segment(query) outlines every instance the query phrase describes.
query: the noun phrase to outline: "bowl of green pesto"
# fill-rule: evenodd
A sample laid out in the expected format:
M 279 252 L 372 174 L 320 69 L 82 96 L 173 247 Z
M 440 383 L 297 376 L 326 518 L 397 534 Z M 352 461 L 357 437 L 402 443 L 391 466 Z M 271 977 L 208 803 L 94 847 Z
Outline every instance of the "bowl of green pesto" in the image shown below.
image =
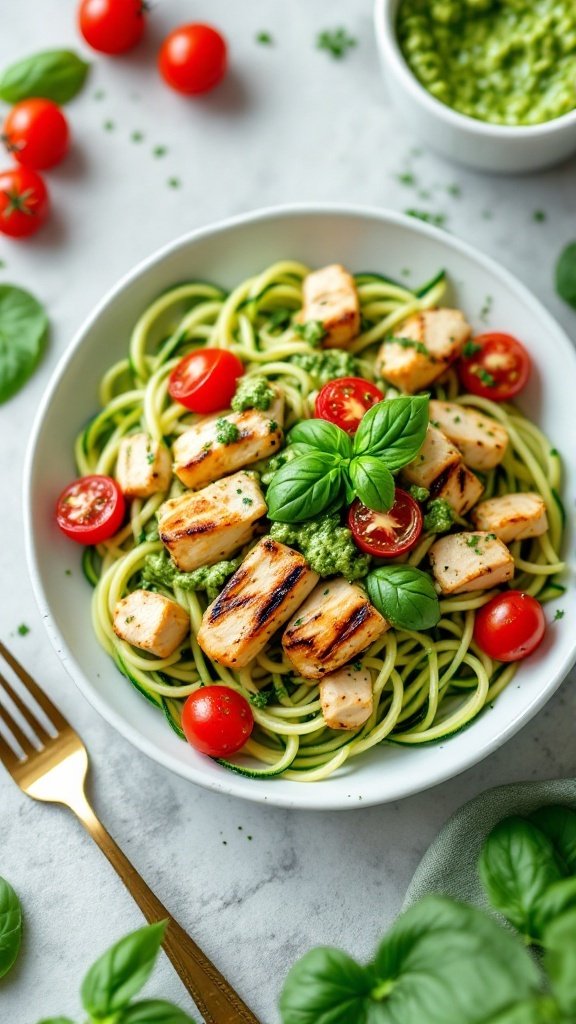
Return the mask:
M 427 142 L 449 156 L 481 169 L 514 172 L 535 170 L 560 161 L 576 150 L 576 0 L 376 0 L 376 29 L 382 64 L 393 99 Z

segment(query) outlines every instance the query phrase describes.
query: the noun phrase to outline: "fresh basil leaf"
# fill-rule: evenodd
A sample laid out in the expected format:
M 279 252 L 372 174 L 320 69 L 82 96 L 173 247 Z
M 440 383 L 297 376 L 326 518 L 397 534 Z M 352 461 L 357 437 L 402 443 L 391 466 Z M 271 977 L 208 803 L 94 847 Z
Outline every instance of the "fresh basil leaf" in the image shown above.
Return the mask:
M 69 1018 L 59 1017 L 46 1018 L 39 1022 L 39 1024 L 76 1024 Z
M 362 420 L 354 438 L 354 454 L 359 455 L 379 455 L 389 470 L 396 471 L 414 459 L 423 444 L 429 421 L 429 398 L 425 396 L 404 396 L 380 402 L 367 411 Z
M 38 301 L 28 292 L 18 287 L 8 284 L 0 286 L 0 402 L 4 402 L 15 394 L 24 384 L 32 374 L 38 363 L 44 348 L 48 332 L 48 321 L 45 311 Z
M 393 477 L 390 471 L 384 464 L 381 458 L 368 455 L 354 457 L 351 462 L 349 468 L 350 479 L 354 490 L 360 501 L 370 509 L 377 512 L 386 512 L 391 508 L 394 502 L 395 486 Z
M 366 1024 L 374 1018 L 368 1016 L 371 1002 L 370 994 L 376 982 L 372 970 L 362 967 L 342 951 L 320 946 L 308 953 L 291 968 L 283 987 L 279 1004 L 283 1024 Z
M 576 877 L 570 877 L 554 883 L 548 887 L 536 904 L 533 917 L 533 928 L 535 937 L 541 939 L 545 929 L 558 917 L 568 911 L 576 908 Z
M 440 618 L 439 600 L 430 576 L 421 570 L 408 565 L 391 565 L 378 568 L 370 572 L 364 581 L 372 604 L 393 626 L 402 629 L 424 630 L 433 628 L 438 622 Z
M 491 1015 L 483 1024 L 562 1024 L 562 1020 L 558 1017 L 555 1006 L 549 1006 L 549 1000 L 535 999 L 527 1002 L 517 1003 L 495 1016 Z
M 544 963 L 550 979 L 552 991 L 561 1009 L 567 1014 L 574 1015 L 576 1011 L 576 908 L 562 915 L 550 924 L 544 933 L 543 942 L 545 949 Z
M 566 874 L 576 874 L 576 812 L 569 807 L 558 805 L 552 805 L 543 807 L 529 815 L 530 819 L 550 840 L 563 867 Z
M 152 971 L 165 933 L 167 921 L 141 928 L 126 936 L 104 953 L 89 971 L 84 980 L 81 990 L 82 1002 L 86 1011 L 93 1017 L 107 1017 L 124 1008 L 147 981 Z
M 168 1002 L 161 1000 L 147 1000 L 132 1004 L 122 1013 L 116 1024 L 194 1024 L 193 1019 L 180 1008 Z
M 556 859 L 553 845 L 543 832 L 533 823 L 520 817 L 512 816 L 501 821 L 492 831 L 485 842 L 479 861 L 479 872 L 484 888 L 493 907 L 499 911 L 520 931 L 531 939 L 535 931 L 535 916 L 536 908 L 549 886 L 564 877 Z
M 343 458 L 350 458 L 352 454 L 352 440 L 339 426 L 322 419 L 309 419 L 296 424 L 290 431 L 287 437 L 288 444 L 305 445 L 323 452 L 339 455 Z
M 562 252 L 557 262 L 555 276 L 556 291 L 561 298 L 572 307 L 576 308 L 576 243 L 570 243 Z
M 22 933 L 22 917 L 20 901 L 14 890 L 5 879 L 0 878 L 0 978 L 6 975 L 14 965 L 20 949 Z
M 484 913 L 472 907 L 439 897 L 429 896 L 417 903 L 400 917 L 382 943 L 372 966 L 379 979 L 382 1002 L 378 1024 L 423 1024 L 429 1022 L 448 1024 L 485 1024 L 519 1002 L 530 999 L 538 991 L 540 979 L 537 968 L 527 951 L 517 939 Z
M 343 498 L 343 476 L 339 458 L 330 454 L 317 453 L 301 455 L 283 466 L 275 473 L 267 491 L 268 516 L 272 521 L 287 522 L 300 522 L 311 518 L 330 507 L 335 507 L 339 499 Z
M 10 103 L 16 103 L 26 98 L 39 97 L 49 99 L 61 105 L 72 99 L 82 89 L 90 66 L 74 52 L 67 50 L 51 50 L 41 52 L 12 64 L 0 74 L 0 99 Z

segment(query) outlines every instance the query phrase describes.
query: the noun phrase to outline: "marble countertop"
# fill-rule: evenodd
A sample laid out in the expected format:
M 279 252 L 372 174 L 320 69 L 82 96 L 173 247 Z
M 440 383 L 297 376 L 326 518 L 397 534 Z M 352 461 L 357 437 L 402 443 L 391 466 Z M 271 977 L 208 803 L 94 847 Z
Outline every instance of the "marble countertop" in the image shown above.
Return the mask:
M 298 813 L 242 803 L 198 789 L 158 767 L 111 730 L 86 703 L 62 669 L 44 631 L 25 569 L 21 503 L 21 470 L 32 416 L 58 357 L 95 302 L 137 261 L 185 230 L 258 206 L 302 200 L 341 200 L 443 214 L 446 228 L 500 260 L 534 290 L 570 333 L 576 332 L 576 316 L 554 296 L 552 277 L 556 253 L 575 234 L 576 162 L 530 177 L 499 178 L 465 171 L 424 150 L 391 111 L 378 70 L 369 0 L 319 0 L 288 4 L 275 0 L 213 0 L 208 4 L 166 0 L 155 7 L 148 39 L 138 52 L 119 60 L 95 58 L 86 90 L 68 109 L 75 142 L 69 160 L 48 175 L 56 213 L 36 239 L 18 245 L 0 240 L 0 279 L 30 287 L 47 306 L 54 326 L 50 349 L 37 375 L 19 396 L 0 408 L 0 477 L 2 484 L 0 567 L 0 633 L 56 699 L 86 741 L 92 759 L 92 797 L 107 826 L 151 886 L 229 978 L 265 1024 L 278 1024 L 277 997 L 287 967 L 314 943 L 342 945 L 359 957 L 367 956 L 399 908 L 410 875 L 440 825 L 455 808 L 487 786 L 510 781 L 574 775 L 575 676 L 571 677 L 536 719 L 490 759 L 441 787 L 394 805 L 344 813 Z M 43 1017 L 64 1014 L 78 1018 L 78 990 L 85 967 L 116 938 L 141 924 L 140 913 L 100 853 L 66 811 L 29 802 L 0 772 L 0 869 L 22 896 L 27 927 L 19 966 L 0 984 L 0 1018 L 13 1024 L 34 1024 Z M 192 17 L 208 19 L 223 29 L 231 43 L 232 70 L 222 88 L 197 102 L 181 99 L 161 85 L 153 64 L 158 42 L 170 27 Z M 21 0 L 5 6 L 0 37 L 0 66 L 41 48 L 80 45 L 74 29 L 74 0 Z M 340 63 L 313 46 L 318 30 L 345 24 L 359 43 Z M 187 1005 L 186 995 L 165 958 L 149 990 Z M 273 46 L 256 45 L 257 31 L 271 31 Z M 16 632 L 23 622 L 31 629 L 25 637 Z

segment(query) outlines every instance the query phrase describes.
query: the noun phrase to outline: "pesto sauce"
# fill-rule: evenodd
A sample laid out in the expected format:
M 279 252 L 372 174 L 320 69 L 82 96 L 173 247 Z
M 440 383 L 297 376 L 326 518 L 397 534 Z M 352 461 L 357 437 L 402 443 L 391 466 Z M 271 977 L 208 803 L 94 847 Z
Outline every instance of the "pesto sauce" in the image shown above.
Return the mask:
M 411 70 L 432 95 L 455 110 L 479 120 L 502 125 L 531 125 L 551 120 L 576 109 L 576 3 L 572 0 L 400 0 L 397 26 L 400 47 Z

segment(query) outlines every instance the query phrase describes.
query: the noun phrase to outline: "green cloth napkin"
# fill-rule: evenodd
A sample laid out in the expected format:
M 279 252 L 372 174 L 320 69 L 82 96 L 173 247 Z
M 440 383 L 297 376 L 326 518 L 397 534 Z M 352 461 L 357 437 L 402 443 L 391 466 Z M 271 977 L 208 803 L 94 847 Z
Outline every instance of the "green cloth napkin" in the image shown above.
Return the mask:
M 478 879 L 477 863 L 484 840 L 495 825 L 503 818 L 513 814 L 525 815 L 546 804 L 563 804 L 576 808 L 576 779 L 566 779 L 505 785 L 486 791 L 463 806 L 448 820 L 420 863 L 410 884 L 404 903 L 404 909 L 429 893 L 445 895 L 483 907 L 488 906 Z

